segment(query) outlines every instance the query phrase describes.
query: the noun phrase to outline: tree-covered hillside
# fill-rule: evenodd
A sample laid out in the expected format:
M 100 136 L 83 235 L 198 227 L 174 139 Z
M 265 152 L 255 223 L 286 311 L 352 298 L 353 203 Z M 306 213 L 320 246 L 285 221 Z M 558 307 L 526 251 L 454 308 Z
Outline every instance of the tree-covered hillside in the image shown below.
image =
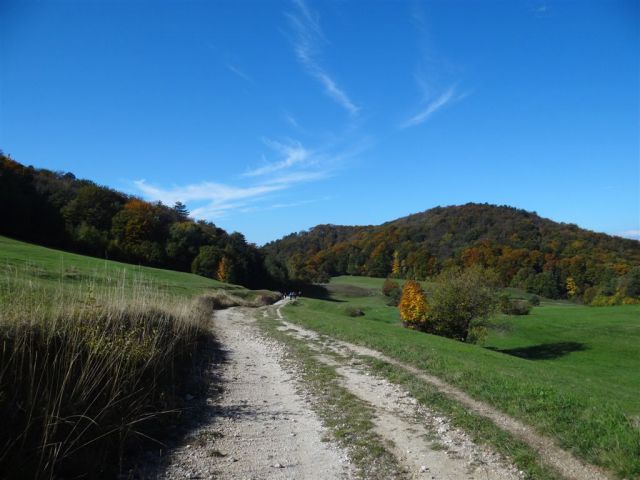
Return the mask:
M 478 265 L 494 269 L 503 285 L 519 287 L 550 298 L 578 297 L 590 303 L 622 303 L 624 297 L 640 297 L 640 242 L 588 231 L 572 224 L 558 223 L 541 217 L 534 213 L 510 207 L 481 204 L 467 204 L 461 206 L 439 207 L 377 226 L 353 227 L 322 225 L 308 231 L 289 235 L 264 247 L 268 269 L 275 276 L 304 281 L 326 281 L 330 276 L 347 274 L 382 277 L 391 276 L 424 280 L 453 265 L 468 267 Z
M 24 166 L 0 152 L 0 234 L 31 242 L 60 248 L 102 258 L 196 273 L 223 281 L 253 287 L 265 286 L 267 279 L 261 252 L 240 233 L 229 234 L 211 223 L 189 219 L 185 206 L 179 203 L 171 207 L 158 203 L 151 203 L 99 185 L 87 180 L 76 179 L 72 173 L 55 172 Z

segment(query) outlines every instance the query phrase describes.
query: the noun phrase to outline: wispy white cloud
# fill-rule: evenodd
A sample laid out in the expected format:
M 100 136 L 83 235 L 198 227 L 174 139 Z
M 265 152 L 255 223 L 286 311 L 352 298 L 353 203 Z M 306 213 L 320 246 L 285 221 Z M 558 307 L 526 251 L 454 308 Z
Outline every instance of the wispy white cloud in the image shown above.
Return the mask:
M 531 9 L 531 10 L 536 17 L 541 18 L 547 16 L 549 13 L 549 7 L 546 3 L 542 3 Z
M 161 201 L 166 204 L 173 204 L 178 201 L 185 202 L 207 200 L 219 205 L 224 205 L 232 201 L 248 199 L 258 197 L 271 192 L 288 187 L 286 182 L 266 184 L 248 187 L 240 187 L 212 182 L 204 182 L 182 186 L 178 186 L 170 188 L 163 188 L 149 184 L 144 180 L 137 180 L 134 183 L 137 188 L 147 199 L 155 201 Z
M 285 113 L 284 116 L 285 121 L 292 127 L 296 129 L 300 129 L 300 125 L 296 118 L 291 114 L 289 113 Z
M 322 85 L 326 94 L 352 116 L 357 115 L 360 109 L 351 99 L 345 90 L 341 88 L 328 71 L 322 67 L 318 59 L 320 52 L 320 45 L 327 42 L 320 26 L 318 15 L 310 10 L 304 0 L 293 0 L 297 10 L 286 14 L 294 35 L 292 42 L 297 59 L 302 64 L 306 71 Z
M 415 2 L 411 10 L 411 18 L 417 37 L 417 46 L 420 53 L 414 73 L 414 77 L 420 96 L 414 112 L 398 125 L 399 129 L 404 129 L 420 125 L 427 121 L 437 112 L 466 97 L 472 92 L 468 90 L 461 93 L 458 88 L 458 80 L 463 70 L 439 53 L 436 49 L 429 26 L 430 22 L 422 3 Z
M 289 141 L 287 144 L 268 139 L 263 139 L 264 143 L 283 158 L 279 161 L 267 164 L 244 173 L 243 176 L 248 177 L 262 176 L 295 166 L 309 161 L 312 156 L 313 152 L 307 149 L 299 141 Z
M 287 185 L 322 180 L 328 178 L 332 175 L 330 169 L 325 170 L 309 171 L 300 171 L 277 177 L 268 180 L 264 182 L 264 186 L 279 185 Z
M 457 93 L 455 84 L 436 97 L 423 102 L 424 105 L 420 111 L 400 124 L 401 129 L 412 127 L 419 125 L 427 121 L 434 113 L 450 104 L 457 102 L 469 95 L 469 93 Z
M 617 235 L 622 237 L 636 240 L 640 240 L 640 229 L 630 229 L 632 230 L 628 230 L 618 233 Z
M 319 180 L 327 177 L 325 172 L 297 172 L 291 174 L 275 177 L 256 185 L 244 187 L 213 182 L 202 182 L 194 184 L 164 188 L 151 184 L 144 180 L 135 180 L 134 185 L 144 198 L 154 201 L 160 201 L 166 204 L 171 205 L 178 201 L 188 204 L 199 204 L 190 214 L 195 218 L 215 219 L 225 215 L 231 211 L 238 210 L 266 200 L 270 194 L 289 189 L 301 183 Z
M 302 200 L 300 201 L 290 202 L 276 203 L 269 205 L 261 207 L 249 207 L 240 210 L 244 213 L 273 210 L 280 209 L 289 208 L 293 208 L 311 204 L 314 203 L 330 200 L 332 198 L 330 196 L 326 196 L 321 198 Z
M 235 65 L 227 62 L 226 66 L 228 70 L 237 76 L 246 81 L 252 83 L 254 83 L 252 78 Z
M 405 121 L 400 126 L 400 128 L 406 128 L 418 125 L 423 123 L 431 117 L 436 112 L 452 102 L 462 99 L 466 95 L 457 95 L 455 86 L 452 86 L 435 98 L 427 102 L 420 112 L 414 115 Z

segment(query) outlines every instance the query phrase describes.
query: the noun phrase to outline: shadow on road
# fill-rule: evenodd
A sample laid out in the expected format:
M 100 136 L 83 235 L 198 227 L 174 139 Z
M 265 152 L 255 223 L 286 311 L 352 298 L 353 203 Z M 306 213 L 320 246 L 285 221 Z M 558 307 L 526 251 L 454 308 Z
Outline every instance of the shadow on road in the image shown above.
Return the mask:
M 192 435 L 198 428 L 213 421 L 220 416 L 237 416 L 254 414 L 239 406 L 223 411 L 216 405 L 217 399 L 223 392 L 222 370 L 228 359 L 228 353 L 212 334 L 206 341 L 197 358 L 194 358 L 194 369 L 179 387 L 181 402 L 177 409 L 167 413 L 167 417 L 157 428 L 145 435 L 137 445 L 132 445 L 128 452 L 124 453 L 124 471 L 117 477 L 135 480 L 149 480 L 159 478 L 166 467 L 166 462 L 170 453 L 177 448 L 193 440 Z

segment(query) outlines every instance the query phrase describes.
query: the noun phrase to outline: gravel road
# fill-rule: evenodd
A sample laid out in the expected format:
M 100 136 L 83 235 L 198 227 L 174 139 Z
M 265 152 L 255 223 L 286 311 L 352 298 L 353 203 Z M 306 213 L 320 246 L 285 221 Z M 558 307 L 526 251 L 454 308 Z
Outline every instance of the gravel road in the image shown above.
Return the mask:
M 227 358 L 220 371 L 224 393 L 208 400 L 210 413 L 209 419 L 188 436 L 190 442 L 174 450 L 158 478 L 165 480 L 192 478 L 252 479 L 352 479 L 363 471 L 350 462 L 349 452 L 337 445 L 312 409 L 315 398 L 306 392 L 296 368 L 284 361 L 286 347 L 262 335 L 256 321 L 256 310 L 237 307 L 215 313 L 214 330 Z M 398 362 L 372 350 L 324 337 L 286 321 L 280 308 L 284 304 L 280 302 L 273 307 L 262 308 L 260 314 L 281 323 L 280 331 L 301 341 L 311 348 L 317 361 L 335 368 L 341 385 L 374 412 L 373 424 L 376 433 L 384 442 L 385 448 L 402 468 L 402 478 L 437 480 L 520 480 L 524 475 L 512 463 L 486 446 L 475 444 L 466 433 L 451 426 L 446 418 L 432 412 L 400 387 L 372 374 L 366 365 L 353 359 L 353 354 L 377 357 L 394 364 Z M 527 441 L 567 478 L 579 480 L 606 479 L 606 475 L 594 467 L 586 465 L 518 422 L 474 400 L 438 379 L 406 365 L 400 365 L 476 412 L 492 419 L 497 425 Z
M 226 360 L 222 374 L 224 392 L 216 404 L 217 415 L 212 416 L 211 422 L 203 426 L 191 436 L 195 441 L 174 451 L 162 479 L 203 478 L 244 479 L 353 479 L 353 470 L 346 452 L 336 446 L 309 405 L 311 399 L 302 392 L 293 372 L 283 368 L 283 349 L 277 343 L 265 339 L 259 334 L 252 311 L 240 307 L 216 312 L 214 319 L 215 334 L 226 351 Z

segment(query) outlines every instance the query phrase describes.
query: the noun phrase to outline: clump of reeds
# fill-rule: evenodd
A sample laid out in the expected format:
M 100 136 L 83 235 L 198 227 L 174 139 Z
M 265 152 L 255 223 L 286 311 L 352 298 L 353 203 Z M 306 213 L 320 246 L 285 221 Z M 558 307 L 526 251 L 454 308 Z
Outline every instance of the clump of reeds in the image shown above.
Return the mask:
M 0 478 L 49 478 L 55 476 L 75 476 L 79 473 L 92 472 L 96 477 L 102 465 L 117 465 L 121 454 L 131 440 L 148 434 L 147 427 L 175 408 L 176 385 L 193 363 L 194 356 L 210 334 L 206 324 L 212 311 L 202 302 L 168 296 L 142 282 L 128 281 L 107 289 L 98 289 L 90 283 L 70 288 L 62 283 L 58 288 L 42 288 L 36 284 L 24 284 L 18 272 L 0 277 L 0 448 Z

